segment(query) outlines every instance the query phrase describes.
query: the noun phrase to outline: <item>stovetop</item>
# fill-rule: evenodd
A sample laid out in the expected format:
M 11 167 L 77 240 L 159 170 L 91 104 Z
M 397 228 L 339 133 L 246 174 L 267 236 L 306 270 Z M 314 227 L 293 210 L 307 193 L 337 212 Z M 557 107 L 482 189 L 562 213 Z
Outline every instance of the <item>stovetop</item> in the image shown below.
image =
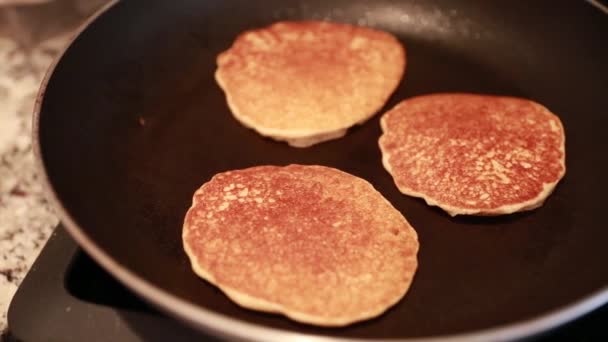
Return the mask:
M 61 225 L 56 229 L 17 292 L 11 304 L 8 315 L 9 329 L 9 338 L 15 341 L 85 341 L 89 342 L 106 341 L 205 341 L 215 339 L 210 336 L 194 330 L 160 312 L 141 300 L 102 269 L 78 247 Z M 608 304 L 569 324 L 534 338 L 539 341 L 565 340 L 570 341 L 608 341 Z
M 107 273 L 76 245 L 64 228 L 60 226 L 54 232 L 15 295 L 8 312 L 9 336 L 16 341 L 63 341 L 67 342 L 130 341 L 206 341 L 214 338 L 189 328 L 177 321 L 168 317 L 141 300 Z

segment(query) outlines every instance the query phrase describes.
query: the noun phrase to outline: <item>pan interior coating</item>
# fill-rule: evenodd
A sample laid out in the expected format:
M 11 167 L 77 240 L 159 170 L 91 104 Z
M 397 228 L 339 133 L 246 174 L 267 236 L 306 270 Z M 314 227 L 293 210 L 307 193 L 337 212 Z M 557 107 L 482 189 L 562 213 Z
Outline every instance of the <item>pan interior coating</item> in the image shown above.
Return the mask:
M 583 1 L 561 2 L 542 0 L 532 2 L 448 0 L 411 1 L 313 0 L 297 3 L 290 1 L 186 0 L 178 2 L 151 0 L 145 2 L 121 0 L 100 16 L 73 42 L 50 75 L 34 121 L 35 145 L 43 179 L 55 195 L 49 197 L 73 235 L 87 236 L 86 251 L 97 250 L 96 262 L 112 260 L 137 276 L 126 279 L 105 263 L 106 269 L 134 291 L 158 307 L 204 331 L 225 334 L 232 339 L 257 337 L 268 340 L 280 333 L 305 338 L 315 336 L 358 339 L 401 339 L 485 332 L 509 336 L 539 331 L 527 325 L 515 329 L 510 325 L 536 318 L 548 318 L 608 285 L 606 269 L 608 230 L 603 226 L 607 189 L 608 159 L 601 149 L 605 144 L 608 119 L 601 104 L 605 102 L 608 49 L 601 49 L 608 26 L 605 15 Z M 427 206 L 422 200 L 401 194 L 382 165 L 377 139 L 382 134 L 378 114 L 341 138 L 300 150 L 264 138 L 239 124 L 227 109 L 225 95 L 214 80 L 217 55 L 229 48 L 239 33 L 282 20 L 317 20 L 321 18 L 367 26 L 391 32 L 407 45 L 407 77 L 386 105 L 391 109 L 399 100 L 424 94 L 456 91 L 516 96 L 535 100 L 558 114 L 567 132 L 567 174 L 539 210 L 492 217 L 465 216 L 447 217 L 439 208 Z M 286 165 L 293 163 L 327 165 L 368 180 L 415 227 L 423 247 L 418 255 L 420 264 L 406 297 L 379 318 L 335 330 L 295 323 L 283 317 L 240 308 L 216 288 L 197 277 L 183 249 L 181 236 L 185 213 L 191 205 L 193 191 L 219 172 L 261 165 Z M 156 291 L 141 291 L 142 284 L 152 285 Z M 550 319 L 549 327 L 564 323 Z M 259 335 L 246 327 L 257 327 Z
M 403 216 L 379 193 L 366 181 L 333 168 L 318 166 L 291 165 L 286 167 L 264 166 L 220 173 L 195 192 L 192 206 L 186 216 L 183 233 L 184 247 L 197 274 L 218 287 L 239 305 L 252 309 L 280 313 L 296 321 L 323 326 L 342 326 L 378 316 L 401 299 L 411 284 L 417 265 L 418 242 L 416 233 Z

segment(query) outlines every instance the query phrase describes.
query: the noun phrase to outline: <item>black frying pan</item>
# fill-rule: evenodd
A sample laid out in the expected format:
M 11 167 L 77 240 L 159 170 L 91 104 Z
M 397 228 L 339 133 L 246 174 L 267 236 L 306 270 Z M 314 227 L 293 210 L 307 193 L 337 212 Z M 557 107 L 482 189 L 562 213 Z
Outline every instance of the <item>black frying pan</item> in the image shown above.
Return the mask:
M 608 256 L 605 199 L 608 195 L 606 142 L 608 81 L 608 16 L 584 1 L 400 1 L 334 0 L 278 1 L 122 1 L 104 11 L 76 38 L 50 74 L 38 105 L 34 132 L 37 154 L 50 195 L 71 234 L 102 266 L 149 301 L 200 328 L 231 336 L 280 340 L 302 336 L 362 338 L 415 338 L 437 336 L 486 339 L 517 338 L 558 325 L 608 301 Z M 531 212 L 493 218 L 451 217 L 417 199 L 401 195 L 380 162 L 378 117 L 350 130 L 344 138 L 301 150 L 263 138 L 239 124 L 230 115 L 223 93 L 214 82 L 215 58 L 243 30 L 263 26 L 280 19 L 329 19 L 376 27 L 395 33 L 407 47 L 408 65 L 405 78 L 385 109 L 410 96 L 435 92 L 476 92 L 527 97 L 542 103 L 559 115 L 566 129 L 567 175 L 542 207 Z M 399 304 L 377 319 L 340 329 L 322 329 L 294 323 L 282 317 L 242 309 L 192 272 L 180 240 L 182 221 L 194 190 L 217 172 L 263 164 L 285 165 L 291 163 L 330 165 L 367 179 L 408 217 L 420 236 L 419 270 L 409 293 Z

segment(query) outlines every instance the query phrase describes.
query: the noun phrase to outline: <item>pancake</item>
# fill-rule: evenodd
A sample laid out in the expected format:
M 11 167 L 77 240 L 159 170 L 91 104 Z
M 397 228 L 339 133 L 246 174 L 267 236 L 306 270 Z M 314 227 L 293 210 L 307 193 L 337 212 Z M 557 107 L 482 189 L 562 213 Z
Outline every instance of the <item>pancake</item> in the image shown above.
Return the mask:
M 405 194 L 423 198 L 429 205 L 438 206 L 453 216 L 461 214 L 474 215 L 498 215 L 533 209 L 541 206 L 565 173 L 565 133 L 560 119 L 543 106 L 532 101 L 518 98 L 468 94 L 434 94 L 405 100 L 383 115 L 381 122 L 383 133 L 379 141 L 384 168 L 391 174 L 400 191 Z
M 215 78 L 225 93 L 228 105 L 235 118 L 245 126 L 253 129 L 263 136 L 286 142 L 294 147 L 305 147 L 324 141 L 342 137 L 350 126 L 363 123 L 381 109 L 402 78 L 405 67 L 405 51 L 397 39 L 388 33 L 368 28 L 328 22 L 304 21 L 300 22 L 279 22 L 264 28 L 248 31 L 240 35 L 229 49 L 218 56 Z
M 195 192 L 192 206 L 186 214 L 183 230 L 183 244 L 195 273 L 219 288 L 232 300 L 245 308 L 282 314 L 295 321 L 320 326 L 341 326 L 378 316 L 401 299 L 411 284 L 417 265 L 418 242 L 416 233 L 401 214 L 365 180 L 329 167 L 291 165 L 286 167 L 262 166 L 217 174 Z

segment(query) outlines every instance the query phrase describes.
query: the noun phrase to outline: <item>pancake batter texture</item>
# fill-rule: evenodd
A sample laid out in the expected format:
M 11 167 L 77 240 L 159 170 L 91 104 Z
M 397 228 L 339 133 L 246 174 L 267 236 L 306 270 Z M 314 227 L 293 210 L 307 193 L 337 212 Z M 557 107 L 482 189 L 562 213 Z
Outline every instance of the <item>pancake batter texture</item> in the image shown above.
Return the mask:
M 453 216 L 461 214 L 476 215 L 498 215 L 533 209 L 541 206 L 565 173 L 565 133 L 560 119 L 543 106 L 532 101 L 520 98 L 469 94 L 434 94 L 406 99 L 383 115 L 381 122 L 383 133 L 379 140 L 383 165 L 392 176 L 397 186 L 402 193 L 424 199 L 429 205 L 438 206 Z
M 228 105 L 235 118 L 244 125 L 267 137 L 286 142 L 294 147 L 306 147 L 325 141 L 342 137 L 350 127 L 364 122 L 380 110 L 401 81 L 406 65 L 405 49 L 393 35 L 382 31 L 345 24 L 317 21 L 279 22 L 267 27 L 245 32 L 238 36 L 232 46 L 218 56 L 215 79 L 225 93 Z
M 218 287 L 232 300 L 243 307 L 268 312 L 280 313 L 296 321 L 321 326 L 342 326 L 378 316 L 401 299 L 408 290 L 417 267 L 417 253 L 419 246 L 417 234 L 403 216 L 367 181 L 336 169 L 320 166 L 289 165 L 285 167 L 273 166 L 261 166 L 219 173 L 195 192 L 192 206 L 187 213 L 183 229 L 183 245 L 196 274 Z

